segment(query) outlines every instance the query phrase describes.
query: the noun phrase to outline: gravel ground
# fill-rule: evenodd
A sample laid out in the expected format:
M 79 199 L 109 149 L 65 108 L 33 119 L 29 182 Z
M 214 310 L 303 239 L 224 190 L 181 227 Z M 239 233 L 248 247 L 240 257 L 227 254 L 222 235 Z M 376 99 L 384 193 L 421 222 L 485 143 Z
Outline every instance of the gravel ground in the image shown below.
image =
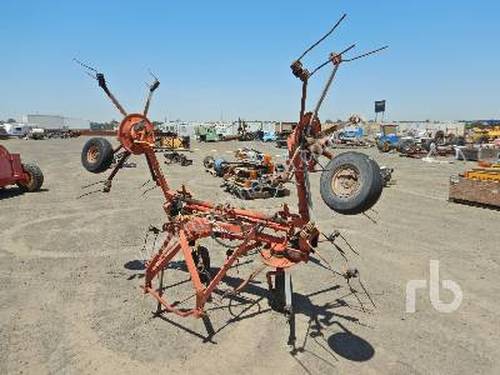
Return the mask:
M 447 203 L 448 177 L 465 169 L 464 163 L 436 164 L 365 150 L 381 164 L 395 168 L 395 184 L 385 189 L 382 198 L 369 214 L 349 217 L 333 213 L 322 202 L 319 193 L 319 174 L 312 177 L 311 186 L 314 196 L 314 219 L 326 233 L 338 229 L 361 256 L 352 255 L 345 243 L 339 243 L 350 255 L 350 263 L 359 268 L 362 280 L 377 304 L 374 309 L 364 295 L 359 295 L 362 305 L 341 279 L 314 262 L 296 267 L 293 272 L 297 318 L 297 349 L 292 352 L 286 347 L 287 327 L 284 317 L 268 308 L 265 280 L 261 277 L 228 307 L 230 301 L 216 298 L 210 306 L 209 316 L 216 334 L 210 337 L 202 320 L 172 316 L 154 317 L 155 302 L 141 294 L 142 272 L 140 261 L 151 253 L 151 240 L 143 250 L 145 231 L 150 224 L 160 225 L 164 216 L 160 192 L 154 189 L 143 195 L 141 186 L 148 178 L 145 162 L 137 157 L 138 167 L 121 171 L 110 194 L 93 194 L 77 200 L 82 186 L 99 180 L 101 176 L 89 174 L 80 166 L 80 152 L 85 139 L 35 141 L 11 140 L 1 142 L 12 152 L 20 152 L 24 161 L 36 161 L 45 173 L 44 191 L 22 195 L 15 189 L 0 191 L 0 373 L 111 373 L 132 374 L 163 371 L 173 374 L 199 373 L 296 374 L 358 373 L 367 374 L 500 374 L 499 268 L 500 216 L 498 211 Z M 234 204 L 271 212 L 285 202 L 295 205 L 295 196 L 246 202 L 231 198 L 219 188 L 220 181 L 204 172 L 201 161 L 206 154 L 230 156 L 230 151 L 245 145 L 268 151 L 284 160 L 284 151 L 263 143 L 230 143 L 193 144 L 193 167 L 183 167 L 176 165 L 163 168 L 173 186 L 187 185 L 198 198 Z M 463 300 L 456 312 L 438 312 L 431 304 L 428 288 L 417 291 L 416 313 L 406 313 L 405 290 L 409 280 L 429 280 L 429 260 L 439 260 L 441 280 L 453 280 L 463 291 Z M 233 286 L 259 265 L 259 259 L 252 258 L 231 271 L 222 288 Z M 174 297 L 188 291 L 187 275 L 180 266 L 166 272 L 168 283 L 182 283 L 172 293 Z M 336 251 L 322 243 L 321 253 L 340 268 L 342 260 Z M 215 266 L 225 258 L 223 248 L 208 241 Z M 445 303 L 454 299 L 451 291 L 441 288 L 440 298 Z

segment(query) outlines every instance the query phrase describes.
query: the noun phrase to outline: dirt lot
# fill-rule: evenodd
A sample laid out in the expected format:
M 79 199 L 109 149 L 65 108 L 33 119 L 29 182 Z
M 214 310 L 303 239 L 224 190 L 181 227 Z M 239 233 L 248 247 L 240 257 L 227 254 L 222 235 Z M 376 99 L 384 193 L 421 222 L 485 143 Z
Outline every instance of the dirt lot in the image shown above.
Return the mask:
M 161 195 L 157 189 L 141 196 L 147 176 L 146 164 L 138 158 L 138 168 L 123 170 L 109 195 L 95 194 L 77 200 L 82 185 L 98 181 L 102 177 L 86 173 L 80 165 L 80 151 L 86 138 L 70 140 L 28 141 L 14 140 L 2 141 L 11 152 L 20 152 L 24 160 L 38 162 L 45 174 L 45 190 L 39 193 L 19 195 L 16 190 L 0 192 L 0 373 L 112 373 L 135 374 L 149 371 L 175 373 L 235 373 L 324 374 L 328 373 L 397 374 L 500 374 L 500 328 L 499 211 L 447 203 L 448 176 L 465 169 L 464 163 L 437 165 L 366 150 L 382 164 L 394 167 L 396 184 L 386 189 L 381 199 L 369 216 L 346 217 L 331 212 L 322 202 L 319 193 L 319 174 L 313 177 L 311 183 L 315 199 L 315 219 L 326 233 L 338 228 L 361 256 L 350 253 L 351 263 L 357 267 L 377 306 L 374 310 L 365 296 L 360 295 L 367 311 L 363 311 L 343 281 L 313 262 L 293 270 L 297 309 L 297 350 L 291 354 L 286 346 L 287 327 L 283 316 L 269 310 L 264 279 L 260 278 L 228 309 L 228 299 L 215 298 L 209 313 L 216 335 L 209 338 L 202 320 L 183 319 L 170 315 L 154 318 L 155 302 L 141 294 L 142 270 L 140 261 L 152 251 L 142 249 L 146 230 L 150 224 L 159 225 L 163 216 Z M 229 197 L 218 188 L 219 180 L 203 172 L 201 161 L 206 154 L 231 156 L 227 152 L 243 145 L 239 143 L 195 144 L 194 165 L 189 167 L 172 166 L 164 169 L 174 186 L 186 183 L 196 196 L 271 211 L 287 200 L 294 206 L 294 197 L 242 203 Z M 417 291 L 416 313 L 405 312 L 405 289 L 409 280 L 429 280 L 429 261 L 440 260 L 440 279 L 452 279 L 463 290 L 463 300 L 458 310 L 450 313 L 437 312 L 430 303 L 428 289 Z M 231 271 L 224 288 L 232 286 L 258 265 L 258 258 Z M 181 266 L 168 271 L 169 282 L 187 280 Z M 211 248 L 213 265 L 224 258 L 224 251 L 214 243 L 206 243 Z M 340 264 L 339 254 L 322 243 L 322 253 L 332 262 Z M 269 145 L 250 144 L 281 156 L 284 152 Z M 441 299 L 446 302 L 453 300 L 453 294 L 441 288 Z

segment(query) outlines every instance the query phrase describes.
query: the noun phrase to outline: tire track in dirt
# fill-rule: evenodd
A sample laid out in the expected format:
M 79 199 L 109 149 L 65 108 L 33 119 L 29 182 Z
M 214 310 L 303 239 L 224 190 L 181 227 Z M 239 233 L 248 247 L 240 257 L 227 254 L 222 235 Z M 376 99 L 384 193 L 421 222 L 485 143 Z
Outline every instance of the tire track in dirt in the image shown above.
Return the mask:
M 66 258 L 70 257 L 75 258 L 90 256 L 87 252 L 75 252 L 45 251 L 32 248 L 22 241 L 24 237 L 22 234 L 30 227 L 41 224 L 45 224 L 51 221 L 71 219 L 76 217 L 83 221 L 95 220 L 102 217 L 110 215 L 114 216 L 120 213 L 126 212 L 139 211 L 139 207 L 131 208 L 114 208 L 92 211 L 94 212 L 77 212 L 69 214 L 55 215 L 25 222 L 21 224 L 14 225 L 0 233 L 2 239 L 2 243 L 0 249 L 18 257 L 27 257 L 62 258 Z M 107 256 L 116 254 L 117 250 L 100 251 L 92 256 Z

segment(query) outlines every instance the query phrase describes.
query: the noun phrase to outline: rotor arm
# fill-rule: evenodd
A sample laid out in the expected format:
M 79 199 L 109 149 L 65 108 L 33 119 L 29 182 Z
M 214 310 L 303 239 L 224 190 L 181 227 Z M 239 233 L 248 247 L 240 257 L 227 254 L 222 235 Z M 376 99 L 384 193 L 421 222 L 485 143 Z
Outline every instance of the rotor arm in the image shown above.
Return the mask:
M 96 73 L 96 80 L 98 81 L 99 87 L 101 87 L 105 93 L 119 111 L 123 116 L 127 116 L 127 113 L 123 107 L 113 94 L 111 92 L 107 86 L 104 74 L 100 73 Z
M 149 91 L 147 99 L 145 105 L 143 113 L 144 116 L 147 116 L 149 110 L 150 104 L 154 91 L 159 87 L 160 83 L 160 82 L 157 77 L 150 73 L 153 76 L 154 80 L 152 84 L 150 85 L 149 86 Z

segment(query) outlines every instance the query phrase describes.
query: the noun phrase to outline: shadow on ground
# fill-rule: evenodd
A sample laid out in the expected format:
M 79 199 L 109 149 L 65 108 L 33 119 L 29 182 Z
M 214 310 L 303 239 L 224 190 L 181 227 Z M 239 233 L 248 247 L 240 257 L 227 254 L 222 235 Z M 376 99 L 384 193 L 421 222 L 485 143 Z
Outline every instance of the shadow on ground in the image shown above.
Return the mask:
M 0 188 L 0 200 L 8 199 L 11 198 L 19 196 L 25 194 L 38 194 L 50 191 L 47 189 L 41 189 L 40 191 L 36 192 L 26 192 L 20 188 L 18 187 L 11 187 L 9 188 Z
M 308 322 L 306 331 L 302 338 L 302 342 L 291 347 L 290 354 L 306 372 L 311 373 L 304 362 L 299 359 L 300 355 L 307 354 L 331 367 L 335 367 L 334 363 L 341 357 L 349 361 L 362 362 L 370 360 L 375 355 L 375 350 L 371 344 L 345 327 L 341 321 L 366 327 L 357 317 L 337 312 L 340 308 L 348 308 L 352 311 L 359 313 L 365 311 L 364 307 L 352 306 L 345 299 L 354 294 L 352 290 L 343 296 L 323 305 L 315 305 L 311 298 L 340 289 L 341 285 L 334 285 L 305 295 L 294 292 L 294 308 L 296 313 L 307 317 Z M 226 328 L 235 323 L 274 311 L 270 306 L 271 293 L 267 288 L 267 283 L 264 288 L 261 281 L 251 281 L 240 294 L 228 294 L 227 290 L 215 289 L 212 297 L 217 299 L 219 303 L 206 309 L 207 314 L 203 319 L 206 332 L 198 332 L 174 320 L 163 310 L 159 310 L 153 313 L 155 318 L 159 318 L 168 323 L 199 339 L 204 343 L 218 344 L 215 340 L 216 335 Z M 127 279 L 143 278 L 145 267 L 144 261 L 134 260 L 123 265 L 127 270 L 138 271 Z M 227 310 L 231 317 L 219 327 L 214 328 L 209 316 L 214 310 Z M 222 281 L 230 290 L 237 287 L 242 283 L 243 279 L 226 275 Z M 167 268 L 188 272 L 183 261 L 171 262 Z M 324 330 L 335 326 L 341 330 L 332 334 L 326 340 Z M 163 287 L 163 291 L 188 282 L 190 278 Z M 215 275 L 220 269 L 212 267 L 211 274 Z M 313 351 L 311 341 L 315 343 Z M 227 300 L 224 304 L 219 302 Z

